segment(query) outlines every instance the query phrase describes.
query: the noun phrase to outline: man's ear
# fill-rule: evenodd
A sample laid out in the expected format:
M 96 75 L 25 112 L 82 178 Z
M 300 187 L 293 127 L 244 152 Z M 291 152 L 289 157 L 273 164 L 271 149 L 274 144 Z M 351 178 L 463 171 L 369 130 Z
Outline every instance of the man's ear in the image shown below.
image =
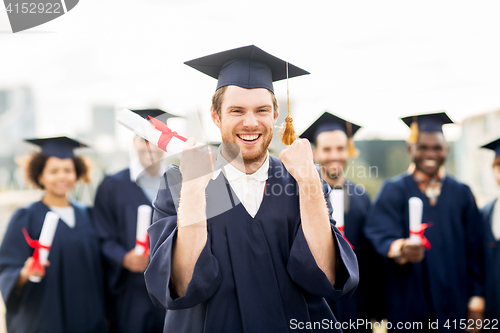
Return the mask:
M 276 122 L 279 116 L 279 106 L 278 104 L 276 111 L 275 117 L 274 118 L 274 122 Z
M 317 162 L 317 150 L 316 146 L 313 146 L 312 149 L 313 156 L 313 160 L 316 164 Z
M 221 121 L 219 116 L 215 110 L 214 109 L 213 104 L 210 109 L 211 115 L 211 117 L 215 125 L 220 129 L 221 125 Z

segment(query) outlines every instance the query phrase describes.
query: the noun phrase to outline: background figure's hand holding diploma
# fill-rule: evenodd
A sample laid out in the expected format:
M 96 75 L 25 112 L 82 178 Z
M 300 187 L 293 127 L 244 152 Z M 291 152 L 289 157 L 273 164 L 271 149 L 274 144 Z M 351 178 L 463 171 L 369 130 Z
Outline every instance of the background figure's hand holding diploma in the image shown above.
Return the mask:
M 137 218 L 136 241 L 135 252 L 136 254 L 145 256 L 149 254 L 149 238 L 147 232 L 147 230 L 150 225 L 151 220 L 152 208 L 148 205 L 141 205 L 138 207 Z
M 32 240 L 25 229 L 23 227 L 23 232 L 27 242 L 34 250 L 32 257 L 33 259 L 29 269 L 29 274 L 33 273 L 36 270 L 44 274 L 45 272 L 44 266 L 46 266 L 50 248 L 52 245 L 53 240 L 60 216 L 54 212 L 50 211 L 46 214 L 41 231 L 39 240 Z M 32 282 L 37 283 L 43 280 L 41 276 L 30 275 L 29 280 Z

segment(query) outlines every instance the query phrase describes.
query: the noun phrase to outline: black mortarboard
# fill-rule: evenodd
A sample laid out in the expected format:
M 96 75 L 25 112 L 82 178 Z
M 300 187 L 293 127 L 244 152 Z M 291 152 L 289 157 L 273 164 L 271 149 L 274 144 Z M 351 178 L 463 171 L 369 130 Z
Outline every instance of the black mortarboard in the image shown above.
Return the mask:
M 166 121 L 170 118 L 180 117 L 178 116 L 162 110 L 160 109 L 136 109 L 134 110 L 130 110 L 133 112 L 148 120 L 149 120 L 149 116 L 156 118 L 166 123 Z
M 224 86 L 233 85 L 248 89 L 261 88 L 265 88 L 274 93 L 272 82 L 287 78 L 286 62 L 272 55 L 267 53 L 254 45 L 250 45 L 213 54 L 185 62 L 185 64 L 198 70 L 218 80 L 217 86 L 216 90 Z M 288 77 L 290 78 L 310 73 L 291 64 L 288 64 Z
M 416 121 L 418 123 L 418 127 L 419 131 L 424 132 L 442 132 L 442 126 L 445 124 L 449 124 L 454 123 L 448 116 L 445 112 L 437 112 L 439 113 L 426 114 L 410 116 L 404 117 L 400 119 L 409 127 L 411 127 L 412 122 Z
M 481 148 L 484 148 L 492 150 L 495 152 L 495 157 L 499 157 L 500 155 L 500 138 L 496 140 L 489 143 L 485 145 L 481 146 Z
M 445 112 L 436 112 L 438 113 L 425 114 L 409 116 L 401 118 L 401 119 L 411 130 L 410 138 L 408 140 L 409 143 L 416 143 L 418 138 L 418 132 L 442 132 L 442 126 L 445 124 L 450 124 L 454 123 L 448 116 Z
M 356 132 L 362 127 L 339 117 L 328 112 L 324 112 L 321 116 L 314 121 L 300 136 L 300 138 L 307 138 L 311 142 L 315 143 L 318 135 L 323 132 L 327 131 L 331 131 L 340 130 L 347 134 L 348 137 L 353 137 Z
M 41 152 L 47 156 L 52 157 L 57 157 L 62 159 L 74 157 L 73 149 L 81 147 L 88 147 L 88 146 L 80 142 L 65 136 L 61 136 L 59 137 L 42 138 L 32 139 L 27 139 L 24 141 L 40 146 L 41 148 Z

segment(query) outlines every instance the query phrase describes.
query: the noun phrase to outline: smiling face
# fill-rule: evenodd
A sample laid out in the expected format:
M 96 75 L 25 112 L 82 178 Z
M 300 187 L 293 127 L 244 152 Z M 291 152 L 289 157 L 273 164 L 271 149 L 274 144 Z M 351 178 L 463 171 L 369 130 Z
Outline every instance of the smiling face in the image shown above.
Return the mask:
M 221 130 L 222 142 L 235 144 L 240 150 L 244 161 L 246 165 L 264 162 L 267 154 L 267 150 L 273 136 L 275 122 L 278 116 L 278 110 L 274 112 L 271 92 L 264 88 L 250 89 L 246 89 L 236 86 L 228 86 L 224 93 L 219 116 L 212 106 L 211 113 L 212 118 L 217 127 Z
M 348 159 L 348 152 L 347 145 L 348 143 L 347 136 L 342 130 L 337 130 L 333 131 L 326 131 L 319 134 L 316 139 L 316 146 L 313 151 L 315 161 L 322 167 L 323 175 L 331 179 L 335 179 L 341 176 Z
M 436 174 L 441 166 L 445 162 L 449 149 L 444 139 L 443 133 L 439 132 L 421 132 L 418 137 L 418 140 L 416 144 L 408 146 L 408 151 L 417 169 L 428 175 L 432 176 Z
M 61 197 L 66 195 L 66 193 L 72 189 L 76 183 L 77 177 L 74 161 L 70 158 L 62 159 L 55 157 L 49 157 L 47 160 L 43 171 L 39 177 L 39 182 L 47 192 L 55 196 Z

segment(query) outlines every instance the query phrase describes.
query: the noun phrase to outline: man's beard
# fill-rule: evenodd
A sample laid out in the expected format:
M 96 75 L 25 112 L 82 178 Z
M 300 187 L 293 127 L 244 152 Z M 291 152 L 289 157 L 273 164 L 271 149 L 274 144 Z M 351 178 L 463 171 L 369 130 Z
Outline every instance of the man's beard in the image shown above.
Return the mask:
M 254 163 L 258 163 L 262 161 L 267 155 L 267 151 L 273 137 L 274 132 L 272 129 L 267 132 L 262 134 L 260 139 L 266 141 L 263 141 L 258 145 L 263 148 L 253 156 L 242 156 L 243 161 L 245 166 L 249 166 Z M 236 159 L 239 154 L 243 155 L 242 154 L 240 146 L 236 143 L 228 140 L 232 139 L 237 140 L 236 136 L 231 133 L 226 135 L 225 131 L 221 133 L 225 152 L 231 160 Z M 241 157 L 237 160 L 241 161 Z
M 342 177 L 343 175 L 343 168 L 340 167 L 336 168 L 331 172 L 329 170 L 325 164 L 327 164 L 331 162 L 332 161 L 329 161 L 326 163 L 321 164 L 321 168 L 325 176 L 333 180 L 336 180 Z

